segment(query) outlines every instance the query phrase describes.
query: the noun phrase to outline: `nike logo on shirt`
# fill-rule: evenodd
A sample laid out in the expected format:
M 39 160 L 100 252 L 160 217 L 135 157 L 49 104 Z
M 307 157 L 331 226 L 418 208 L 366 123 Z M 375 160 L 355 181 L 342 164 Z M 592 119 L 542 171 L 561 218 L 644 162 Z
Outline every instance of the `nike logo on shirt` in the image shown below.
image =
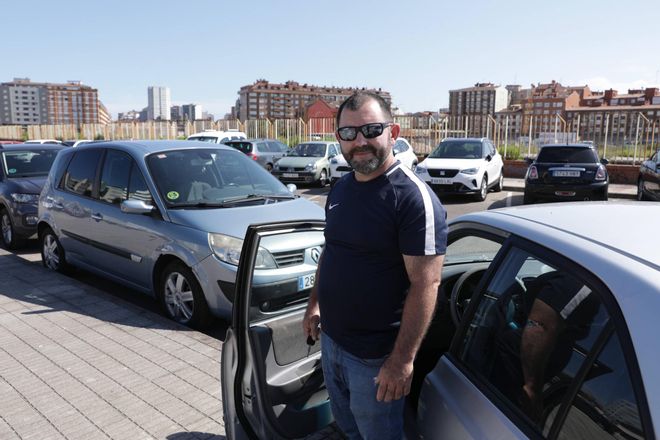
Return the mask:
M 338 203 L 334 204 L 330 204 L 329 206 L 329 210 L 331 210 L 340 204 Z

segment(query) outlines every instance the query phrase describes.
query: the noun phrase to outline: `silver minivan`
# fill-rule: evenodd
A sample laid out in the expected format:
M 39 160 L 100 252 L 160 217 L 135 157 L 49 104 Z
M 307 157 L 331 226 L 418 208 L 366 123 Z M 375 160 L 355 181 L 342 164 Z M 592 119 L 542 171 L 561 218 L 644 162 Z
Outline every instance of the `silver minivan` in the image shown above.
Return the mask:
M 294 186 L 288 188 L 242 153 L 228 146 L 186 141 L 118 141 L 92 144 L 65 150 L 57 157 L 40 196 L 38 229 L 43 263 L 47 268 L 60 271 L 76 266 L 156 296 L 168 316 L 181 323 L 198 327 L 210 325 L 213 316 L 228 318 L 233 302 L 237 267 L 247 226 L 255 223 L 324 219 L 322 207 L 293 194 Z M 314 278 L 315 266 L 323 241 L 303 235 L 297 240 L 273 239 L 259 249 L 257 307 L 266 314 L 272 308 L 299 301 Z
M 275 139 L 250 139 L 248 140 L 234 140 L 225 142 L 225 144 L 234 148 L 244 153 L 251 159 L 258 163 L 267 170 L 271 171 L 275 163 L 287 154 L 289 149 L 287 145 Z

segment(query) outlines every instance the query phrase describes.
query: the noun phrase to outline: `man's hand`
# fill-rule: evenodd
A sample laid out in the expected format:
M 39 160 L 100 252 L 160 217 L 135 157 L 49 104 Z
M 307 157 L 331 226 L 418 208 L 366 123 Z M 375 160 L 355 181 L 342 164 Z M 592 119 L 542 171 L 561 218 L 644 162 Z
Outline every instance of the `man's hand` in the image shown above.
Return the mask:
M 400 399 L 409 394 L 413 375 L 413 362 L 405 363 L 398 362 L 391 357 L 388 357 L 382 366 L 377 377 L 375 378 L 375 382 L 378 386 L 377 395 L 377 401 L 383 401 L 388 402 Z
M 306 335 L 311 338 L 315 340 L 319 340 L 320 328 L 320 314 L 317 307 L 310 310 L 309 308 L 306 312 L 303 321 L 303 329 Z

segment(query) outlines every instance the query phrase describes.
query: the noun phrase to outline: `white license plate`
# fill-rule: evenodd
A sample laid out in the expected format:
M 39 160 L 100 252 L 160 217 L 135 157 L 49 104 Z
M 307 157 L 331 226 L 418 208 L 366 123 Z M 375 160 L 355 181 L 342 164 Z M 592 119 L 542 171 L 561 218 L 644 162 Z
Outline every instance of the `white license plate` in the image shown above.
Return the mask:
M 580 171 L 566 170 L 556 170 L 558 171 L 553 171 L 553 176 L 556 177 L 580 177 Z
M 431 178 L 431 183 L 434 184 L 438 184 L 447 185 L 452 184 L 452 179 L 450 178 Z
M 575 196 L 576 193 L 573 191 L 556 191 L 555 194 L 556 196 L 571 197 Z
M 295 178 L 299 177 L 298 173 L 283 173 L 283 177 L 288 178 Z
M 315 282 L 315 273 L 305 275 L 298 277 L 298 291 L 304 290 L 313 287 L 313 286 Z

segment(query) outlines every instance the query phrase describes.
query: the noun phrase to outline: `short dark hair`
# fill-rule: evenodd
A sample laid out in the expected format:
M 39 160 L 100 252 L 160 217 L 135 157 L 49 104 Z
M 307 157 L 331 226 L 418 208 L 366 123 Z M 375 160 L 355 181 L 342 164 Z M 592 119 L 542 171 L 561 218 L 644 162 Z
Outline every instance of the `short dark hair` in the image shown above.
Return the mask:
M 336 123 L 338 128 L 341 115 L 344 109 L 347 109 L 351 111 L 356 111 L 362 107 L 367 102 L 371 100 L 376 101 L 388 120 L 382 122 L 391 122 L 393 118 L 390 105 L 379 95 L 373 92 L 367 91 L 357 91 L 346 99 L 339 107 L 336 117 Z

